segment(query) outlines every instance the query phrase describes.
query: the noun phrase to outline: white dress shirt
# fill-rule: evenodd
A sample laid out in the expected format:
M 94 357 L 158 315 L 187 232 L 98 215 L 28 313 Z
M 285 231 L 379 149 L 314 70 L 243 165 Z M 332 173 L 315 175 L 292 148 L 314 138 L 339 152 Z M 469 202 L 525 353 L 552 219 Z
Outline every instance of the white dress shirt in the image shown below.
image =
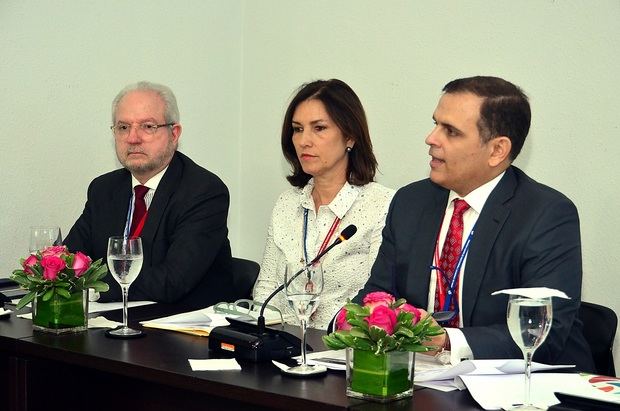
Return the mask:
M 345 227 L 351 224 L 357 225 L 357 233 L 350 239 L 337 246 L 321 259 L 324 276 L 324 287 L 317 310 L 311 317 L 309 326 L 325 329 L 338 310 L 363 287 L 368 278 L 382 239 L 382 231 L 387 213 L 394 191 L 374 182 L 361 186 L 356 186 L 346 183 L 330 204 L 321 206 L 317 213 L 311 194 L 314 187 L 314 182 L 312 178 L 303 189 L 291 188 L 280 195 L 273 210 L 269 227 L 261 269 L 253 293 L 255 300 L 262 302 L 279 286 L 283 284 L 286 262 L 299 262 L 304 259 L 303 242 L 304 209 L 308 209 L 308 223 L 306 239 L 306 245 L 309 261 L 316 256 L 336 217 L 342 220 L 327 244 L 331 244 Z M 285 320 L 297 324 L 297 320 L 294 313 L 288 306 L 284 291 L 272 298 L 269 304 L 278 307 L 285 316 Z
M 135 204 L 135 187 L 139 185 L 143 185 L 149 189 L 145 195 L 144 200 L 145 200 L 146 208 L 148 211 L 156 190 L 168 167 L 167 165 L 165 168 L 145 182 L 146 183 L 142 184 L 132 175 L 132 195 L 128 211 L 125 229 L 125 233 L 128 234 L 131 226 L 132 221 L 131 221 Z

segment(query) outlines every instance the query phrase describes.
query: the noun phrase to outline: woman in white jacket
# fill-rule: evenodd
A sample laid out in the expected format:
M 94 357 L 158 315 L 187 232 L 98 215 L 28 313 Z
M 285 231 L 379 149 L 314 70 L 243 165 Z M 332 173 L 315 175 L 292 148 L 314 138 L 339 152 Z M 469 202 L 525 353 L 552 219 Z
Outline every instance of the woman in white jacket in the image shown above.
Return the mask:
M 272 212 L 261 270 L 254 288 L 254 300 L 262 302 L 283 282 L 286 262 L 309 262 L 323 249 L 334 241 L 340 231 L 352 223 L 357 227 L 357 232 L 352 238 L 330 251 L 322 260 L 324 287 L 317 310 L 311 317 L 308 326 L 325 329 L 338 310 L 346 303 L 347 298 L 353 298 L 366 282 L 380 246 L 385 219 L 394 191 L 374 182 L 377 164 L 373 151 L 364 109 L 355 92 L 344 82 L 333 79 L 316 81 L 302 85 L 289 105 L 284 118 L 281 137 L 283 154 L 292 167 L 292 174 L 286 177 L 293 187 L 281 194 Z M 297 324 L 298 320 L 288 305 L 283 291 L 269 302 L 285 313 L 285 320 Z

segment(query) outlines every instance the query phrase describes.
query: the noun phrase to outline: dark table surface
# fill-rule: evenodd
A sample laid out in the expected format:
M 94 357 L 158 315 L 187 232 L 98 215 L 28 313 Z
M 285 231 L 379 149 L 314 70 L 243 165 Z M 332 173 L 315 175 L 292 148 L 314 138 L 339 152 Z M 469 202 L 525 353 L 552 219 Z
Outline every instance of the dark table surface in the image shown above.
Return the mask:
M 283 375 L 273 364 L 239 361 L 242 371 L 192 371 L 188 359 L 222 358 L 208 350 L 207 338 L 150 328 L 144 329 L 147 337 L 131 340 L 108 339 L 103 329 L 91 329 L 86 332 L 63 335 L 55 335 L 32 331 L 31 321 L 17 318 L 13 313 L 9 319 L 0 320 L 0 348 L 37 364 L 29 374 L 35 380 L 39 374 L 41 379 L 60 364 L 77 378 L 81 375 L 102 385 L 115 381 L 124 382 L 113 387 L 117 395 L 138 396 L 142 389 L 157 399 L 157 409 L 166 409 L 165 404 L 186 409 L 205 403 L 207 397 L 214 410 L 219 405 L 228 409 L 337 410 L 349 409 L 362 410 L 481 410 L 467 391 L 445 393 L 429 389 L 416 389 L 413 399 L 397 401 L 384 405 L 348 398 L 345 394 L 345 379 L 343 371 L 329 371 L 326 376 L 312 379 L 298 379 Z M 159 304 L 133 308 L 129 310 L 130 326 L 142 328 L 137 322 L 180 312 L 173 306 Z M 309 330 L 309 342 L 315 349 L 324 350 L 320 336 L 325 332 L 318 330 Z M 102 313 L 106 318 L 117 321 L 121 320 L 121 310 Z M 286 326 L 287 330 L 297 333 L 297 327 Z M 150 400 L 145 396 L 140 399 L 142 406 Z

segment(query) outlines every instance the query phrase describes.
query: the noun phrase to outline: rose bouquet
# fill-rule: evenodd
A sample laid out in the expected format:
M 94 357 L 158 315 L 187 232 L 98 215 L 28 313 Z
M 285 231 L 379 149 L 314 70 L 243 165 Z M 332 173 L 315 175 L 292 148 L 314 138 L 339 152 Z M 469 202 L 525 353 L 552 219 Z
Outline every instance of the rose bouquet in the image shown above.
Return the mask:
M 66 246 L 50 246 L 24 259 L 20 259 L 21 269 L 14 270 L 10 278 L 29 291 L 18 303 L 16 308 L 20 309 L 29 303 L 37 297 L 41 297 L 43 301 L 49 301 L 55 294 L 68 300 L 72 293 L 90 288 L 103 293 L 109 289 L 108 284 L 99 280 L 107 274 L 107 268 L 100 259 L 92 263 L 91 258 L 80 252 L 70 253 Z
M 322 338 L 328 348 L 336 350 L 348 347 L 358 350 L 371 351 L 378 355 L 393 351 L 401 351 L 422 352 L 431 350 L 437 347 L 425 346 L 423 342 L 428 341 L 432 337 L 444 333 L 440 326 L 434 325 L 430 315 L 421 318 L 420 310 L 406 303 L 405 299 L 396 300 L 392 295 L 384 292 L 373 292 L 365 296 L 363 300 L 363 306 L 349 302 L 340 311 L 336 318 L 336 331 Z

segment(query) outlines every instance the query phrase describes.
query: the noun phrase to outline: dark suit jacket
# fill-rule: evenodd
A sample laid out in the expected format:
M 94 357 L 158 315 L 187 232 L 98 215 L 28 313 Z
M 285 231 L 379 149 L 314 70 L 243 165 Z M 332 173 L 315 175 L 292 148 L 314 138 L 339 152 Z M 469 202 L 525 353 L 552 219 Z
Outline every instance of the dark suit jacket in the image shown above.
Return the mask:
M 216 175 L 199 166 L 186 156 L 176 151 L 154 195 L 142 233 L 144 260 L 141 272 L 130 288 L 129 297 L 133 300 L 150 300 L 167 303 L 180 303 L 188 308 L 202 308 L 221 301 L 235 300 L 231 271 L 231 252 L 228 239 L 227 218 L 229 203 L 229 194 L 226 186 Z M 64 240 L 70 251 L 81 251 L 95 259 L 103 258 L 106 262 L 107 243 L 109 237 L 123 235 L 132 190 L 130 172 L 125 169 L 119 169 L 96 178 L 90 183 L 85 209 Z M 120 286 L 109 273 L 104 279 L 110 286 L 110 291 L 101 295 L 101 301 L 117 301 L 121 299 Z
M 463 331 L 476 359 L 503 358 L 522 358 L 521 352 L 511 338 L 506 323 L 507 295 L 490 296 L 492 292 L 507 288 L 543 286 L 563 290 L 572 300 L 553 298 L 553 324 L 547 340 L 535 353 L 535 360 L 553 364 L 576 364 L 579 370 L 594 371 L 589 347 L 582 334 L 582 324 L 577 318 L 581 295 L 582 272 L 579 221 L 576 208 L 570 200 L 560 193 L 531 179 L 516 167 L 511 166 L 488 198 L 478 219 L 465 266 L 462 296 Z M 356 296 L 357 301 L 368 292 L 379 290 L 390 292 L 398 298 L 405 298 L 413 305 L 426 309 L 434 248 L 450 192 L 427 179 L 403 187 L 396 194 L 391 204 L 383 234 L 383 241 L 369 279 L 363 290 Z

